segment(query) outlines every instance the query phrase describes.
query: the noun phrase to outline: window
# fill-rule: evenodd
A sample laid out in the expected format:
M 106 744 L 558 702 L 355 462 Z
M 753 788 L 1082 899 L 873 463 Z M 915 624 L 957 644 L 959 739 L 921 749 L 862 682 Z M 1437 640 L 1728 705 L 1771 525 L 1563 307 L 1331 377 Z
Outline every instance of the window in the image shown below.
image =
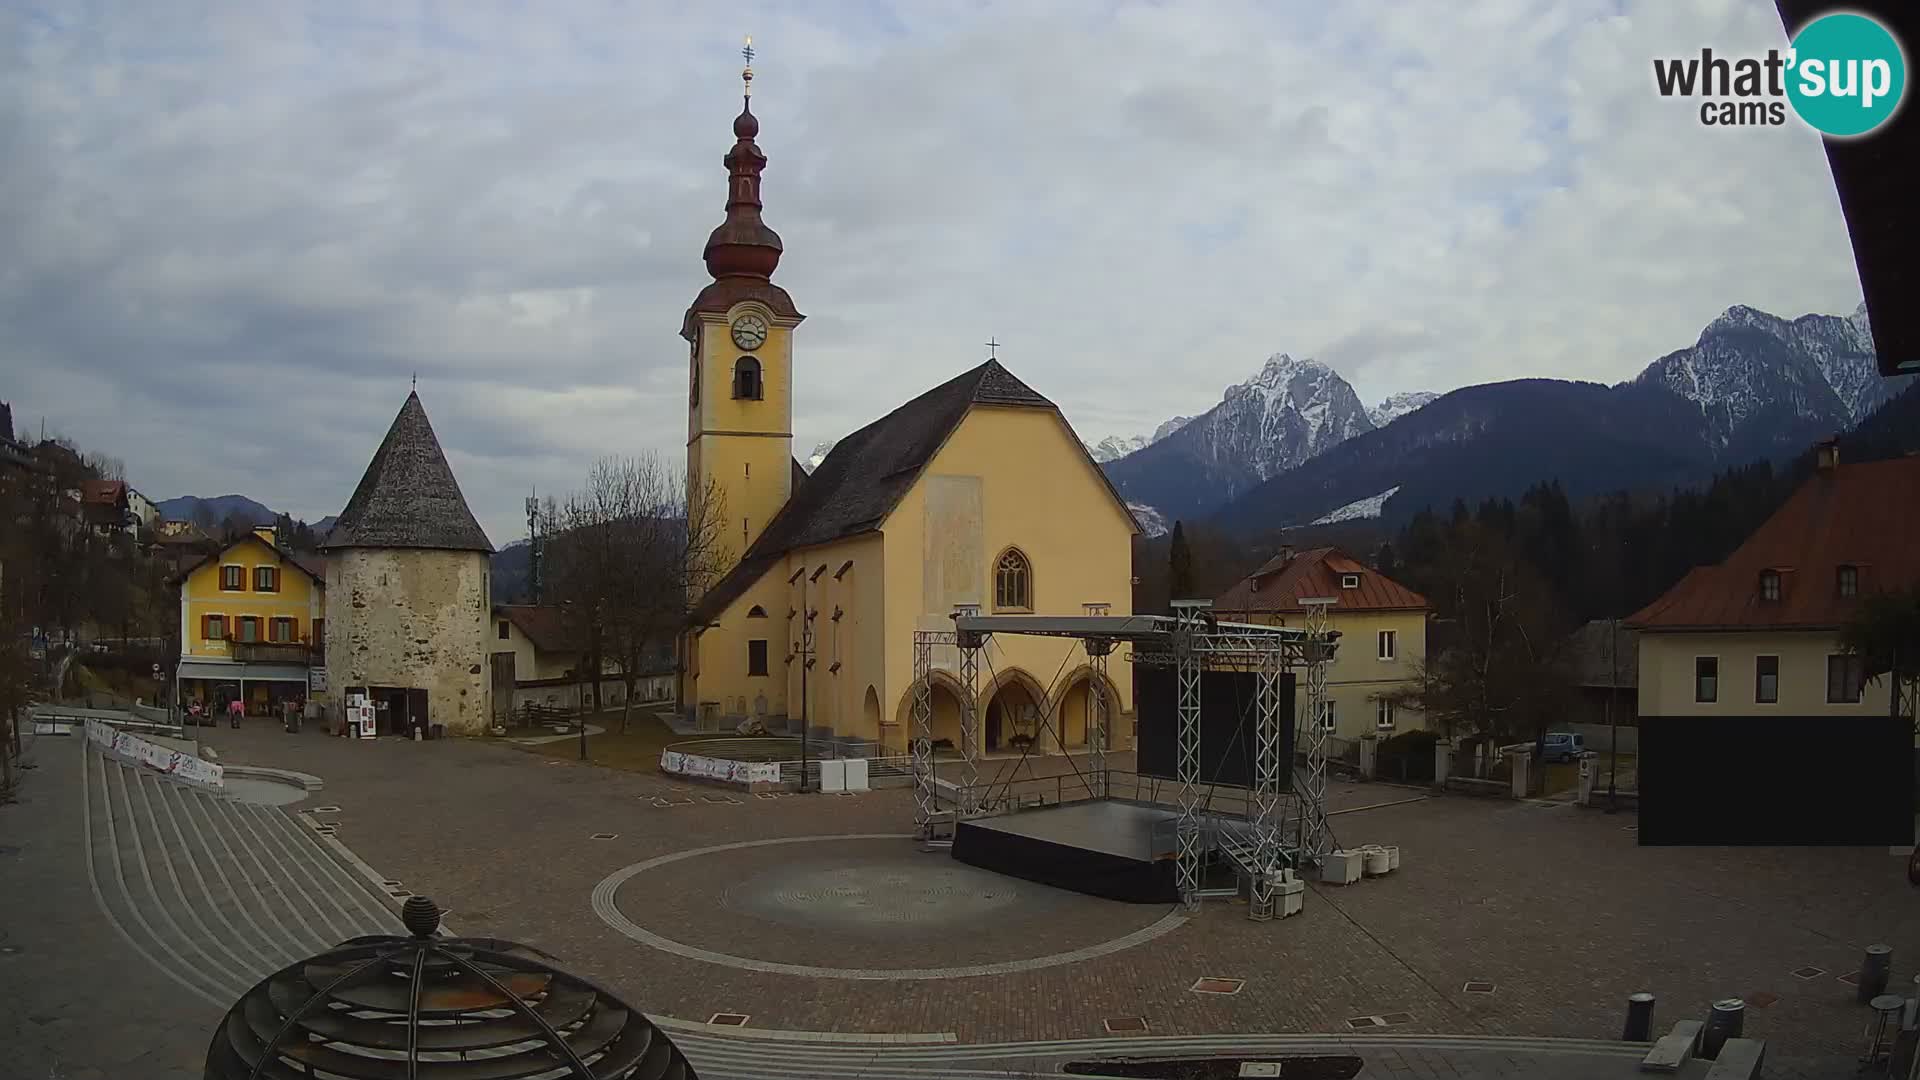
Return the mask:
M 1695 702 L 1710 703 L 1717 701 L 1718 664 L 1717 657 L 1697 657 L 1695 663 Z
M 1779 679 L 1779 656 L 1757 656 L 1756 661 L 1756 674 L 1755 697 L 1756 702 L 1766 704 L 1778 703 Z
M 510 622 L 507 620 L 499 620 L 497 627 L 497 639 L 504 641 L 510 639 Z
M 260 639 L 260 633 L 259 618 L 254 616 L 242 616 L 237 619 L 237 639 L 243 643 L 257 643 Z
M 1828 656 L 1827 702 L 1836 704 L 1845 703 L 1859 703 L 1862 699 L 1864 680 L 1863 657 L 1841 654 Z
M 254 572 L 254 590 L 261 592 L 278 592 L 279 573 L 277 568 L 272 566 L 257 566 Z
M 1031 610 L 1031 568 L 1027 557 L 1017 549 L 1009 549 L 997 561 L 995 573 L 995 608 Z
M 221 582 L 220 587 L 222 591 L 245 591 L 245 567 L 236 565 L 222 565 L 221 570 Z
M 1357 574 L 1343 574 L 1341 580 L 1341 589 L 1357 589 L 1360 585 L 1360 576 Z
M 752 357 L 744 356 L 735 361 L 733 397 L 737 399 L 759 400 L 763 399 L 763 383 L 761 366 L 758 360 Z
M 748 675 L 753 676 L 765 676 L 769 675 L 768 664 L 768 641 L 763 639 L 757 639 L 748 641 Z
M 1839 566 L 1837 573 L 1837 590 L 1839 597 L 1850 598 L 1858 596 L 1858 568 L 1854 566 Z
M 768 618 L 767 613 L 763 607 L 759 605 L 753 605 L 747 614 L 747 618 L 756 618 L 763 619 Z
M 226 629 L 226 616 L 213 614 L 203 616 L 203 622 L 202 635 L 205 640 L 214 641 L 225 640 L 227 636 Z
M 1763 602 L 1778 602 L 1781 597 L 1781 581 L 1780 574 L 1775 571 L 1769 570 L 1762 573 L 1760 579 L 1760 594 Z
M 1390 661 L 1395 658 L 1397 632 L 1393 630 L 1382 630 L 1377 633 L 1377 659 Z
M 1395 726 L 1395 704 L 1390 700 L 1380 698 L 1377 702 L 1376 713 L 1376 729 L 1384 731 L 1391 731 Z
M 287 644 L 293 642 L 295 638 L 296 621 L 292 618 L 286 617 L 274 617 L 269 622 L 269 635 L 268 640 L 273 643 Z
M 1321 724 L 1323 731 L 1332 732 L 1337 728 L 1337 711 L 1336 704 L 1332 699 L 1323 700 L 1321 714 Z

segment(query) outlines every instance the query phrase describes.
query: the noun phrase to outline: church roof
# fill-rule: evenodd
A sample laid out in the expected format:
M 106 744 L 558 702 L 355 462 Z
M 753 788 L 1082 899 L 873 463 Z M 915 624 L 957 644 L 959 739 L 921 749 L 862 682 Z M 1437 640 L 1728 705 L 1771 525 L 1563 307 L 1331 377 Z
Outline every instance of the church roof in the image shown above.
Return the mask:
M 494 552 L 491 545 L 465 501 L 416 392 L 410 393 L 350 500 L 323 543 L 323 550 L 346 548 L 412 548 Z
M 709 624 L 790 550 L 824 544 L 876 529 L 911 488 L 923 470 L 974 405 L 1042 408 L 1058 412 L 1055 405 L 1004 368 L 997 360 L 990 360 L 916 397 L 890 413 L 839 441 L 810 476 L 796 472 L 794 490 L 786 503 L 736 567 L 711 588 L 691 616 L 695 625 Z M 1124 508 L 1125 502 L 1113 491 L 1115 500 Z

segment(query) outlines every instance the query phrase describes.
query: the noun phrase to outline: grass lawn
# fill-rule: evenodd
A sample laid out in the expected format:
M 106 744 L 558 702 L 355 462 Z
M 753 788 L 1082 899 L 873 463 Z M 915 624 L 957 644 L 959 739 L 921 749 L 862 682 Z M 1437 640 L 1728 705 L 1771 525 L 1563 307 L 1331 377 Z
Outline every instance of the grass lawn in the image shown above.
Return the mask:
M 677 735 L 650 710 L 634 710 L 627 734 L 619 734 L 621 710 L 611 709 L 589 717 L 587 723 L 605 729 L 602 733 L 587 735 L 587 758 L 594 764 L 640 772 L 658 771 L 662 751 L 674 743 L 734 737 L 723 735 Z M 576 736 L 531 746 L 509 743 L 517 749 L 545 756 L 579 760 L 580 740 Z

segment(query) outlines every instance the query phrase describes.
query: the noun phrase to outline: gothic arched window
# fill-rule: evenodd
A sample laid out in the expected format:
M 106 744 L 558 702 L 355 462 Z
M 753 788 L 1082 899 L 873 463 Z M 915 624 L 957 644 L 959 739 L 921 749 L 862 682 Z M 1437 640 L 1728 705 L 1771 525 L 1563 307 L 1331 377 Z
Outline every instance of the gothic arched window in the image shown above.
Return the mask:
M 749 356 L 742 356 L 735 363 L 734 376 L 733 397 L 737 399 L 762 400 L 763 396 L 763 383 L 761 366 L 758 360 Z
M 1032 571 L 1028 558 L 1016 548 L 1010 548 L 999 557 L 995 569 L 995 608 L 1004 610 L 1009 609 L 1032 610 Z

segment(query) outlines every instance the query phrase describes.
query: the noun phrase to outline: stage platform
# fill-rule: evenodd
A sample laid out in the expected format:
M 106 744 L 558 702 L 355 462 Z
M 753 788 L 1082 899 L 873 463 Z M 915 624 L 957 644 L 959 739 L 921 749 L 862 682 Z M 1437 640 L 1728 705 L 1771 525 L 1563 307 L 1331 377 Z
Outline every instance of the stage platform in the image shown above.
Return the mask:
M 1093 800 L 962 821 L 956 826 L 951 856 L 969 865 L 1076 892 L 1130 903 L 1178 903 L 1175 869 L 1177 811 L 1119 800 Z

